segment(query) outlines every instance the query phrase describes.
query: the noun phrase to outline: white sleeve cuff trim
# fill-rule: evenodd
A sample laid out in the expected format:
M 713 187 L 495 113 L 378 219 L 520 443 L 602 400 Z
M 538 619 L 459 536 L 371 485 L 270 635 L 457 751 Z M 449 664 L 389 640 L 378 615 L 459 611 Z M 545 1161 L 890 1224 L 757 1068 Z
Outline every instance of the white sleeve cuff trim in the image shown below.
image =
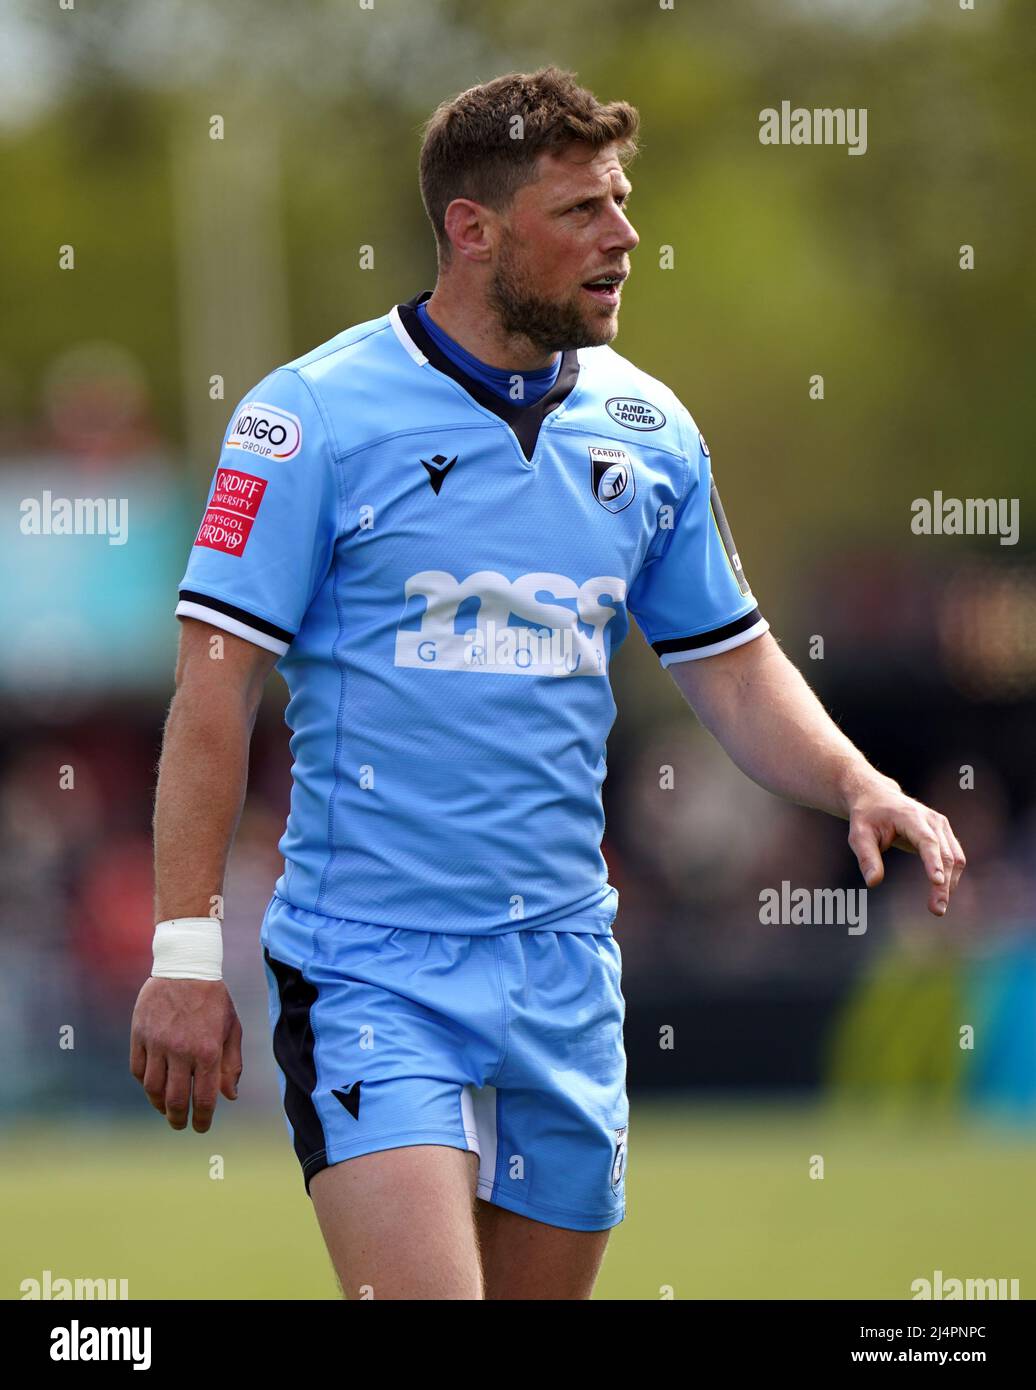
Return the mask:
M 176 605 L 175 616 L 196 618 L 244 639 L 260 647 L 282 656 L 287 653 L 289 644 L 218 610 L 192 601 L 182 600 Z
M 718 654 L 737 647 L 760 636 L 768 630 L 770 625 L 765 618 L 761 618 L 757 623 L 747 630 L 715 643 L 685 651 L 666 653 L 659 658 L 663 668 L 675 663 L 699 659 Z

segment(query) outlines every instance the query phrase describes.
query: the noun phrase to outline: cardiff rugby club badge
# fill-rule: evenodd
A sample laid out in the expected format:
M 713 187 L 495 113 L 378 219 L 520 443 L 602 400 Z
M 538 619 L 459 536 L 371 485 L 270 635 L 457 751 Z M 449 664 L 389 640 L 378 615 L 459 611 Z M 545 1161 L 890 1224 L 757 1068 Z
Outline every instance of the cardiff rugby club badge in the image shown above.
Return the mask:
M 591 466 L 591 483 L 594 496 L 601 505 L 611 512 L 620 512 L 634 500 L 636 487 L 632 460 L 624 450 L 610 447 L 589 446 Z

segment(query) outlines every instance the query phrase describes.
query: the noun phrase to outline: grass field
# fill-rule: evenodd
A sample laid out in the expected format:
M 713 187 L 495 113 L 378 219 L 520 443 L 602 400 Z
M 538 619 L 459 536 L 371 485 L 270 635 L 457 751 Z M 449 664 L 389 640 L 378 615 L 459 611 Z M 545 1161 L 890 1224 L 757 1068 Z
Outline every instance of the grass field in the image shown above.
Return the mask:
M 703 1109 L 699 1104 L 635 1100 L 630 1130 L 627 1220 L 614 1231 L 596 1297 L 604 1299 L 659 1299 L 668 1286 L 674 1298 L 911 1298 L 911 1282 L 941 1269 L 945 1277 L 1018 1278 L 1023 1299 L 1036 1291 L 1036 1137 L 974 1121 L 898 1122 L 820 1108 L 754 1107 Z M 43 1276 L 128 1278 L 130 1298 L 336 1299 L 337 1290 L 280 1116 L 267 1126 L 239 1121 L 224 1108 L 211 1135 L 173 1134 L 158 1120 L 144 1126 L 27 1128 L 0 1144 L 1 1296 L 19 1298 L 21 1280 Z M 823 1155 L 826 1176 L 810 1180 L 810 1155 Z M 210 1178 L 210 1157 L 222 1156 L 224 1178 Z

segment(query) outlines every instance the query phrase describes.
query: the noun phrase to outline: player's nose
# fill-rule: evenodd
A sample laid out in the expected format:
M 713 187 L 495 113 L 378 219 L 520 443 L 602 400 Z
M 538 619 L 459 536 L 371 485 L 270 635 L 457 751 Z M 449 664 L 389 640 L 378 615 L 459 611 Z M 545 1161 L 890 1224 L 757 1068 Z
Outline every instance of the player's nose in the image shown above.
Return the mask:
M 616 219 L 609 235 L 605 249 L 613 251 L 618 250 L 629 252 L 636 248 L 639 243 L 639 236 L 626 214 L 616 206 L 615 211 Z

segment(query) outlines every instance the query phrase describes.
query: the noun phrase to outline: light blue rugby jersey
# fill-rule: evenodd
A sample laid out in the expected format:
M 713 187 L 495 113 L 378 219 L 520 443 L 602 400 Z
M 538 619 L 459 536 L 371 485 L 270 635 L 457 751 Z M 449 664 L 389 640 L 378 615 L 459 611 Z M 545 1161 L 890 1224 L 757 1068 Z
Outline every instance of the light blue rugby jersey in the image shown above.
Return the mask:
M 608 932 L 618 906 L 601 851 L 605 743 L 615 715 L 608 668 L 633 615 L 664 664 L 712 655 L 750 640 L 768 630 L 743 574 L 711 475 L 709 451 L 687 410 L 669 389 L 606 346 L 565 352 L 555 386 L 532 406 L 506 401 L 463 375 L 429 338 L 415 310 L 428 291 L 379 318 L 352 328 L 265 378 L 234 410 L 176 609 L 274 651 L 289 688 L 293 789 L 277 892 L 291 904 L 319 914 L 395 927 L 472 934 L 543 928 Z

